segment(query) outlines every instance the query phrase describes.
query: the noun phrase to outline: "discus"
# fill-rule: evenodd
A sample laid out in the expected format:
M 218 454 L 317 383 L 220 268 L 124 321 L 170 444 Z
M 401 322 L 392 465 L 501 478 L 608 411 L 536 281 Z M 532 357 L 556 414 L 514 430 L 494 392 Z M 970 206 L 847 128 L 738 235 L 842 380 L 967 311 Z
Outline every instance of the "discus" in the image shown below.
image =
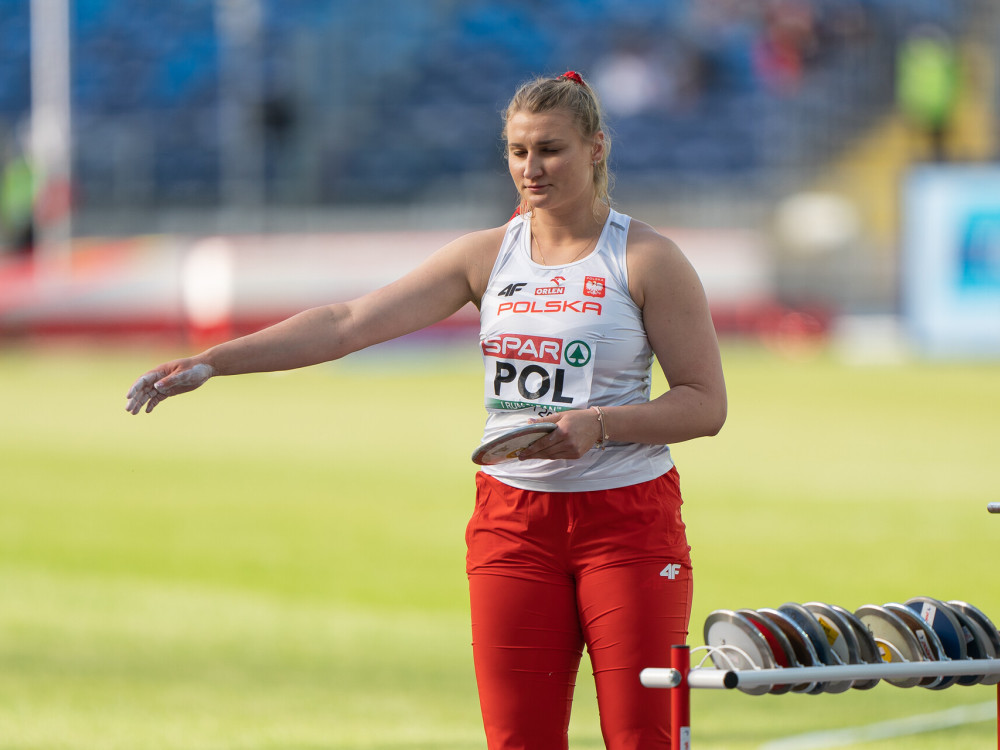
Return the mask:
M 814 614 L 807 608 L 801 604 L 788 602 L 777 609 L 797 622 L 807 635 L 812 643 L 822 665 L 831 666 L 838 666 L 844 664 L 832 648 L 826 632 Z M 846 692 L 851 686 L 851 681 L 822 682 L 822 692 L 835 693 Z
M 831 649 L 843 664 L 860 664 L 859 649 L 857 640 L 846 621 L 829 605 L 818 602 L 809 602 L 803 605 L 816 619 L 825 632 L 827 641 Z
M 974 660 L 979 659 L 991 659 L 996 658 L 996 654 L 985 632 L 980 625 L 959 609 L 947 604 L 952 614 L 959 622 L 969 658 Z M 959 677 L 959 684 L 966 686 L 981 684 L 988 678 L 985 674 Z
M 843 619 L 830 605 L 818 602 L 808 602 L 804 606 L 817 620 L 825 633 L 831 649 L 840 662 L 846 665 L 861 664 L 860 649 L 857 639 L 848 622 Z M 841 692 L 842 683 L 835 683 L 829 692 Z M 847 687 L 855 687 L 855 681 L 846 682 Z
M 907 663 L 907 659 L 905 659 L 900 651 L 893 643 L 876 637 L 875 640 L 880 652 L 884 654 L 885 663 Z M 912 687 L 920 683 L 918 678 L 912 678 L 905 682 L 901 681 L 887 680 L 890 684 L 902 687 Z
M 769 608 L 759 608 L 758 612 L 786 636 L 793 650 L 795 658 L 799 665 L 806 667 L 822 666 L 818 656 L 809 638 L 796 622 L 777 610 Z M 817 682 L 811 682 L 794 685 L 791 691 L 810 694 L 817 694 L 823 692 L 824 684 Z
M 776 668 L 777 664 L 766 638 L 749 620 L 733 611 L 727 610 L 718 610 L 709 614 L 704 625 L 704 636 L 706 645 L 710 647 L 710 654 L 713 662 L 717 668 L 743 670 Z M 768 685 L 745 687 L 737 685 L 738 689 L 752 695 L 763 695 L 771 689 Z
M 779 628 L 754 609 L 740 609 L 735 612 L 744 617 L 760 631 L 767 641 L 778 667 L 785 668 L 802 666 L 795 659 L 794 651 L 787 637 Z M 794 687 L 790 684 L 775 684 L 770 687 L 769 692 L 773 694 L 783 694 L 789 692 Z
M 967 602 L 956 600 L 951 600 L 947 603 L 956 610 L 964 614 L 981 627 L 996 658 L 1000 658 L 1000 634 L 991 620 L 977 608 Z M 980 684 L 993 685 L 1000 683 L 1000 674 L 986 675 Z
M 940 639 L 930 626 L 908 607 L 896 602 L 885 603 L 884 608 L 899 617 L 915 636 L 927 661 L 947 661 L 948 659 L 941 644 Z M 921 679 L 919 685 L 923 687 L 938 689 L 953 685 L 958 679 L 954 676 L 929 676 Z
M 472 461 L 479 465 L 493 465 L 506 461 L 516 459 L 522 450 L 556 429 L 556 424 L 549 421 L 519 426 L 491 440 L 483 442 L 472 454 Z
M 856 610 L 855 614 L 870 632 L 878 645 L 882 661 L 886 663 L 925 661 L 924 654 L 913 632 L 898 616 L 884 608 L 876 605 L 864 605 Z M 897 687 L 905 688 L 917 686 L 920 682 L 920 677 L 908 677 L 904 678 L 886 678 L 886 682 Z
M 877 643 L 871 633 L 855 614 L 844 608 L 837 605 L 830 605 L 833 610 L 838 613 L 848 625 L 853 633 L 858 645 L 858 653 L 861 664 L 881 664 L 882 660 Z M 864 690 L 873 688 L 880 682 L 879 677 L 867 680 L 854 680 L 853 688 Z
M 834 655 L 821 626 L 811 612 L 800 604 L 790 602 L 778 607 L 778 611 L 793 619 L 805 632 L 813 646 L 820 661 L 820 665 L 834 666 L 839 664 L 839 660 Z
M 932 628 L 939 639 L 946 657 L 953 660 L 963 660 L 968 658 L 965 635 L 962 630 L 961 624 L 951 609 L 944 603 L 929 597 L 916 597 L 906 600 L 905 605 L 915 612 L 918 616 Z

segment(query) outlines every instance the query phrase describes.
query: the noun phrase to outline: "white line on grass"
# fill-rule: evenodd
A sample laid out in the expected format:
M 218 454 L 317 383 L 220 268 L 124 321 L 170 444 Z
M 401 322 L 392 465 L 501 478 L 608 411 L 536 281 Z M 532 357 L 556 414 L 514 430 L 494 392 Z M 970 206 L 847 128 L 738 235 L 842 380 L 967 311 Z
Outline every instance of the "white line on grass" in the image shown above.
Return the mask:
M 838 730 L 814 732 L 788 737 L 761 745 L 759 750 L 821 750 L 851 746 L 858 743 L 911 735 L 995 719 L 997 707 L 994 701 L 981 704 L 960 706 L 937 712 L 875 723 L 869 725 Z

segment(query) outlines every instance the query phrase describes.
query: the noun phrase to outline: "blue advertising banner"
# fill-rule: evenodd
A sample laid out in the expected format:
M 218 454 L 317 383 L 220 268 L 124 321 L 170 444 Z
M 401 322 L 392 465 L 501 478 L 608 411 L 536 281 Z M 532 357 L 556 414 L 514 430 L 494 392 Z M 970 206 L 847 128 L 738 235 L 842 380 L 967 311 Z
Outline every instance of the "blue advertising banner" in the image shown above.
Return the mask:
M 1000 358 L 1000 167 L 992 165 L 921 165 L 912 169 L 905 178 L 902 193 L 903 238 L 901 264 L 902 311 L 907 330 L 918 352 L 932 357 Z

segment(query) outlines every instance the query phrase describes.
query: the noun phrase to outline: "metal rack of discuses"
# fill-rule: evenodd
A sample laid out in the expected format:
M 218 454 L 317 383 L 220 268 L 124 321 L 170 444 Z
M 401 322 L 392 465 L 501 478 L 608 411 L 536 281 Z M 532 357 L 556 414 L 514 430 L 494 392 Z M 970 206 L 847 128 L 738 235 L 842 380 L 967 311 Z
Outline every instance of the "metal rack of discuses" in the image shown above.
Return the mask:
M 646 688 L 672 688 L 671 703 L 674 730 L 670 750 L 688 750 L 691 746 L 690 689 L 736 689 L 752 695 L 795 693 L 818 694 L 873 689 L 881 680 L 898 687 L 922 687 L 937 690 L 954 686 L 998 685 L 998 749 L 1000 745 L 1000 634 L 991 619 L 969 602 L 917 596 L 902 602 L 864 605 L 852 612 L 840 606 L 819 602 L 787 603 L 775 608 L 716 610 L 707 617 L 704 626 L 704 647 L 675 646 L 671 651 L 669 668 L 646 668 L 639 677 Z M 988 512 L 1000 514 L 1000 503 L 989 503 Z M 701 662 L 692 667 L 692 656 L 702 652 Z

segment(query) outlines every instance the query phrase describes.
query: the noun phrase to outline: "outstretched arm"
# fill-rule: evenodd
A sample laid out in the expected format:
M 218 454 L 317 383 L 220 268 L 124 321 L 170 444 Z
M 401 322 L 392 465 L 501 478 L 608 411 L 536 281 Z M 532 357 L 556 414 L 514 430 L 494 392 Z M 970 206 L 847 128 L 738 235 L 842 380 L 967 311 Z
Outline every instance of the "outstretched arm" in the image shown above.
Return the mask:
M 401 279 L 352 301 L 312 308 L 258 332 L 220 344 L 194 357 L 167 362 L 148 372 L 138 379 L 127 394 L 127 411 L 136 415 L 144 408 L 148 412 L 167 397 L 193 391 L 213 376 L 295 369 L 337 359 L 360 349 L 416 331 L 444 319 L 469 302 L 477 303 L 484 283 L 484 270 L 492 265 L 489 255 L 499 244 L 502 228 L 467 235 L 447 245 Z

